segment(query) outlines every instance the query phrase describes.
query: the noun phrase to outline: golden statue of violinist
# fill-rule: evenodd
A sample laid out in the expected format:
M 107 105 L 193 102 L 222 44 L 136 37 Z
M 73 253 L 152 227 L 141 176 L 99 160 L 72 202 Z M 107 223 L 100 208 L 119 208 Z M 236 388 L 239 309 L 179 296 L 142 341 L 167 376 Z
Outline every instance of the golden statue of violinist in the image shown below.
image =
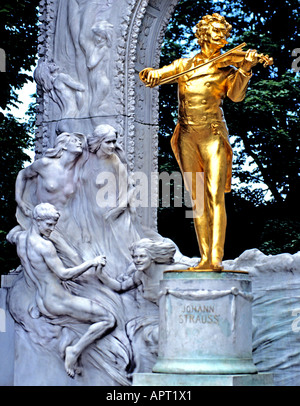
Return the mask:
M 172 148 L 182 173 L 193 173 L 192 177 L 185 178 L 187 188 L 194 204 L 194 222 L 201 258 L 200 264 L 191 270 L 222 271 L 226 226 L 225 193 L 231 190 L 232 151 L 228 138 L 228 132 L 222 109 L 223 100 L 226 96 L 235 102 L 241 102 L 245 97 L 249 80 L 252 75 L 251 68 L 260 62 L 267 66 L 273 63 L 272 59 L 267 56 L 257 54 L 256 50 L 240 51 L 247 44 L 243 44 L 221 55 L 221 49 L 226 45 L 232 26 L 221 16 L 217 13 L 203 17 L 197 25 L 196 37 L 202 50 L 192 58 L 177 59 L 171 64 L 160 69 L 147 68 L 140 72 L 140 78 L 146 86 L 152 87 L 166 83 L 178 83 L 179 103 L 179 115 L 178 122 L 171 141 Z M 197 194 L 196 185 L 196 173 L 202 173 L 204 181 L 204 197 Z

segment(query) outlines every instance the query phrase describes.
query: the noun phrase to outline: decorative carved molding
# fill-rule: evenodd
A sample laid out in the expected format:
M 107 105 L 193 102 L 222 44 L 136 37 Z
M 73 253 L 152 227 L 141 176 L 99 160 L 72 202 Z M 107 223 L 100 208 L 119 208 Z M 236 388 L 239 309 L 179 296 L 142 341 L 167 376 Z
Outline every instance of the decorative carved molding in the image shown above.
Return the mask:
M 40 26 L 40 30 L 38 40 L 38 56 L 42 61 L 53 60 L 53 36 L 55 31 L 55 27 L 57 8 L 57 0 L 40 0 L 39 9 L 40 14 L 39 18 Z M 36 127 L 37 125 L 35 146 L 36 158 L 40 157 L 47 148 L 49 144 L 49 135 L 48 128 L 45 122 L 48 121 L 49 109 L 49 104 L 50 102 L 48 94 L 43 92 L 41 86 L 37 83 L 37 114 Z

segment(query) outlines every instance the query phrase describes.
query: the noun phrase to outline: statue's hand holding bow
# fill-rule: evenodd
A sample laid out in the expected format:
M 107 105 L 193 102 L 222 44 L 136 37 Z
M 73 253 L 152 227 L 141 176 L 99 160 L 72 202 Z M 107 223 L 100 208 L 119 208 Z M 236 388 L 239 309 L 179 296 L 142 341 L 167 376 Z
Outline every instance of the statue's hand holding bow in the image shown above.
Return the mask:
M 140 79 L 144 82 L 147 87 L 154 87 L 158 85 L 160 78 L 160 76 L 157 70 L 155 70 L 152 68 L 144 68 L 139 74 Z

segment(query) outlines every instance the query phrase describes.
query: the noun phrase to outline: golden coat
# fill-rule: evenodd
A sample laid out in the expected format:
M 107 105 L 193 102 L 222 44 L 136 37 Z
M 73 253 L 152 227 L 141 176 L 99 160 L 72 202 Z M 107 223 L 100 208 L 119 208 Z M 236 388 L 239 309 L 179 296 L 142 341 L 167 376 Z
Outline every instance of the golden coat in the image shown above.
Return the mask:
M 234 102 L 241 102 L 245 97 L 250 76 L 232 66 L 222 67 L 222 62 L 219 63 L 212 63 L 194 71 L 175 79 L 173 83 L 178 82 L 178 96 L 179 100 L 178 123 L 174 132 L 171 142 L 172 149 L 180 167 L 181 168 L 178 140 L 180 136 L 180 130 L 181 126 L 196 126 L 206 131 L 208 128 L 212 135 L 217 131 L 222 136 L 225 141 L 227 153 L 227 171 L 225 192 L 229 192 L 231 188 L 232 164 L 232 151 L 228 137 L 228 131 L 225 120 L 222 107 L 224 98 L 227 96 Z M 184 58 L 176 60 L 171 64 L 162 68 L 157 70 L 160 80 L 167 78 L 187 70 L 202 63 L 208 61 L 201 52 L 192 58 Z

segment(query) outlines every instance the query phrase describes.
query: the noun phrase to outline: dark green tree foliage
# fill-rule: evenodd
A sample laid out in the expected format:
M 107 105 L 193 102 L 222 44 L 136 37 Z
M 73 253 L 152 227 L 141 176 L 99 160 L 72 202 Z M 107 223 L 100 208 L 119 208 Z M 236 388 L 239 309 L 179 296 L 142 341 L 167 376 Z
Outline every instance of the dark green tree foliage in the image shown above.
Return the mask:
M 0 28 L 0 48 L 4 49 L 6 56 L 6 73 L 2 73 L 0 78 L 1 82 L 0 93 L 0 107 L 4 109 L 8 106 L 14 104 L 18 101 L 14 90 L 21 89 L 24 84 L 28 80 L 32 81 L 32 78 L 22 71 L 30 70 L 35 63 L 37 52 L 38 18 L 37 7 L 40 0 L 2 0 L 0 8 L 0 17 L 1 21 Z
M 6 235 L 16 224 L 15 215 L 16 209 L 14 183 L 18 173 L 23 166 L 23 163 L 29 160 L 28 156 L 23 152 L 23 148 L 27 148 L 30 143 L 30 137 L 26 125 L 18 122 L 10 115 L 6 118 L 0 112 L 0 146 L 1 152 L 0 171 L 1 175 L 0 180 L 0 245 L 1 249 L 0 258 L 0 264 L 1 274 L 13 269 L 19 265 L 19 261 L 16 255 L 15 247 L 6 241 Z
M 241 185 L 239 190 L 226 195 L 228 220 L 228 227 L 225 251 L 226 258 L 232 258 L 239 255 L 246 249 L 257 247 L 269 255 L 284 252 L 294 253 L 300 249 L 300 225 L 297 195 L 299 188 L 299 122 L 300 76 L 292 71 L 292 50 L 299 47 L 299 0 L 274 0 L 255 2 L 249 0 L 227 1 L 218 1 L 182 0 L 177 7 L 168 29 L 162 51 L 161 65 L 165 65 L 189 52 L 195 53 L 198 49 L 192 29 L 203 15 L 219 12 L 233 25 L 232 35 L 226 50 L 242 42 L 247 42 L 247 48 L 255 49 L 274 58 L 274 66 L 266 69 L 260 64 L 255 67 L 246 99 L 241 103 L 234 103 L 227 99 L 224 104 L 225 114 L 235 155 L 233 170 L 233 179 Z M 177 117 L 177 97 L 175 85 L 160 87 L 160 171 L 171 171 L 179 169 L 172 155 L 169 143 Z M 192 223 L 185 218 L 185 209 L 161 208 L 159 212 L 159 230 L 163 235 L 175 236 L 175 240 L 185 254 L 198 255 L 196 240 L 191 241 Z M 244 165 L 250 158 L 252 162 L 248 170 Z M 263 184 L 271 199 L 266 200 L 266 192 L 260 185 Z
M 13 105 L 17 107 L 19 102 L 16 92 L 28 81 L 33 79 L 24 72 L 29 71 L 35 63 L 37 51 L 38 17 L 37 7 L 39 0 L 12 0 L 6 1 L 2 0 L 0 8 L 1 23 L 0 28 L 0 48 L 4 49 L 6 54 L 6 73 L 0 73 L 0 108 L 5 109 Z M 0 205 L 0 273 L 5 273 L 19 265 L 14 247 L 6 241 L 6 235 L 16 224 L 15 216 L 16 206 L 14 192 L 14 183 L 18 173 L 29 158 L 23 150 L 29 147 L 31 142 L 30 131 L 33 123 L 25 124 L 20 123 L 11 115 L 5 116 L 0 112 L 0 146 L 1 150 L 0 173 L 1 196 Z

